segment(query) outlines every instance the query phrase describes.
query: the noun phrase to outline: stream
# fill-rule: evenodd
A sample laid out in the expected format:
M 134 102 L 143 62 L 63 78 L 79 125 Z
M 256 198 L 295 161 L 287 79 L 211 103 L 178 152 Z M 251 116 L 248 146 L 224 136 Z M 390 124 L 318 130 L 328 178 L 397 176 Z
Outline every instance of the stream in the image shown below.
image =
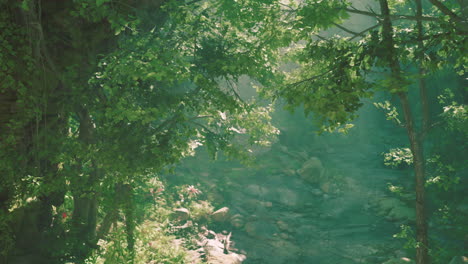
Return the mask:
M 329 264 L 382 263 L 389 259 L 406 257 L 403 250 L 403 241 L 392 237 L 400 231 L 400 225 L 410 222 L 412 209 L 394 197 L 388 190 L 388 183 L 398 181 L 412 181 L 408 172 L 385 167 L 382 154 L 402 136 L 367 105 L 360 111 L 361 117 L 356 121 L 357 127 L 347 135 L 337 134 L 316 135 L 309 120 L 299 114 L 289 118 L 285 112 L 275 117 L 283 134 L 270 149 L 256 154 L 258 163 L 253 167 L 246 167 L 232 161 L 216 161 L 208 162 L 201 156 L 190 158 L 179 172 L 183 174 L 198 175 L 200 182 L 213 187 L 206 192 L 211 194 L 211 199 L 230 209 L 230 220 L 219 228 L 232 232 L 233 250 L 247 256 L 245 264 L 320 263 Z

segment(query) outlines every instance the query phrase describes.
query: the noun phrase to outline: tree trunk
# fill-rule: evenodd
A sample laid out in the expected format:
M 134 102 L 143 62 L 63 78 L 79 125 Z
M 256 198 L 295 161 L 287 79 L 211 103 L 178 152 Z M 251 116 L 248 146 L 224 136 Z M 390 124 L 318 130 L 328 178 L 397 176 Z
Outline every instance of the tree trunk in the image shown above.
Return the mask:
M 125 221 L 127 240 L 127 249 L 129 253 L 129 260 L 128 258 L 129 263 L 134 263 L 135 251 L 134 247 L 135 245 L 135 229 L 136 225 L 135 214 L 135 204 L 133 200 L 133 187 L 129 184 L 124 184 L 123 187 L 123 191 L 122 195 L 125 199 L 122 204 L 123 212 L 125 216 Z
M 416 239 L 418 243 L 416 250 L 416 264 L 425 264 L 429 263 L 428 246 L 428 232 L 425 209 L 425 164 L 422 141 L 420 136 L 415 129 L 410 107 L 406 94 L 402 93 L 398 95 L 401 102 L 405 118 L 407 132 L 413 156 L 413 163 L 415 176 L 416 202 L 415 206 L 416 210 Z
M 79 262 L 84 260 L 95 246 L 97 219 L 97 197 L 94 189 L 96 181 L 99 177 L 98 170 L 95 162 L 91 161 L 91 166 L 89 175 L 84 175 L 81 177 L 75 177 L 75 182 L 71 183 L 77 188 L 73 191 L 74 203 L 74 209 L 72 217 L 72 235 L 74 235 L 76 240 L 75 242 L 73 251 Z M 84 108 L 79 112 L 80 122 L 79 131 L 80 129 L 79 139 L 85 148 L 94 143 L 94 126 L 91 118 L 88 112 Z M 80 171 L 84 171 L 82 167 Z
M 418 133 L 415 126 L 413 117 L 408 99 L 407 94 L 402 88 L 404 84 L 404 80 L 401 75 L 401 71 L 395 50 L 393 38 L 393 28 L 391 22 L 389 9 L 387 0 L 379 0 L 383 18 L 382 27 L 382 45 L 386 53 L 384 57 L 388 64 L 391 70 L 391 78 L 392 78 L 390 90 L 396 90 L 404 112 L 405 123 L 408 137 L 413 157 L 416 187 L 415 186 L 416 198 L 416 239 L 418 243 L 416 250 L 416 264 L 429 264 L 428 245 L 428 234 L 425 210 L 425 175 L 424 154 L 422 140 L 422 133 Z
M 426 81 L 425 77 L 426 71 L 423 64 L 424 60 L 424 48 L 425 50 L 423 39 L 423 28 L 422 21 L 423 11 L 422 4 L 421 0 L 415 0 L 416 6 L 416 12 L 417 22 L 416 27 L 418 39 L 418 51 L 416 57 L 419 62 L 418 69 L 418 73 L 419 85 L 421 101 L 422 121 L 422 136 L 424 136 L 429 128 L 429 124 L 430 120 L 428 99 L 427 92 Z
M 108 212 L 105 216 L 101 224 L 97 233 L 96 240 L 103 239 L 105 238 L 110 231 L 112 224 L 114 223 L 118 216 L 118 209 L 116 204 L 115 206 L 111 208 L 110 207 Z

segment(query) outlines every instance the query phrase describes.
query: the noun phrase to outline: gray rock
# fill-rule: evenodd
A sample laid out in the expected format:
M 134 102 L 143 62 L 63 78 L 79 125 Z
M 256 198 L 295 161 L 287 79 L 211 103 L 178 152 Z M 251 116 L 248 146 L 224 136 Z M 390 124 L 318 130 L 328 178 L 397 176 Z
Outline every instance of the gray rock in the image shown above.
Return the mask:
M 279 202 L 284 205 L 288 207 L 295 208 L 300 207 L 302 206 L 302 202 L 297 193 L 289 189 L 283 188 L 279 188 L 281 189 L 278 189 L 279 198 Z
M 224 207 L 212 213 L 212 219 L 216 222 L 220 223 L 228 221 L 230 217 L 229 211 L 230 211 L 228 207 Z
M 297 172 L 303 180 L 309 183 L 314 184 L 318 184 L 324 174 L 324 168 L 321 161 L 317 158 L 316 157 L 312 157 L 304 163 L 301 169 L 300 168 Z
M 276 223 L 279 229 L 283 231 L 290 232 L 291 230 L 291 229 L 288 224 L 284 221 L 278 220 Z
M 257 185 L 250 185 L 245 188 L 247 194 L 257 197 L 263 197 L 267 195 L 268 191 L 268 189 L 264 187 Z
M 173 215 L 176 220 L 181 221 L 185 221 L 189 219 L 190 215 L 190 213 L 188 209 L 184 208 L 176 208 L 178 209 L 174 209 Z
M 258 239 L 265 240 L 271 238 L 275 234 L 279 233 L 279 230 L 275 224 L 268 222 L 259 220 L 257 221 L 253 221 L 246 223 L 244 228 L 246 233 L 250 236 Z
M 294 256 L 298 255 L 301 251 L 300 247 L 288 241 L 281 238 L 272 239 L 269 243 L 274 249 L 276 253 L 277 254 L 281 256 Z
M 314 188 L 310 190 L 310 193 L 315 196 L 319 196 L 319 197 L 324 193 L 319 189 Z
M 235 227 L 236 228 L 242 228 L 244 226 L 245 222 L 244 218 L 243 216 L 239 214 L 236 214 L 232 216 L 230 220 L 231 225 Z
M 212 264 L 241 264 L 246 258 L 246 256 L 241 254 L 232 253 L 224 254 L 224 244 L 217 240 L 213 239 L 209 239 L 205 241 L 204 249 L 206 254 L 207 263 Z

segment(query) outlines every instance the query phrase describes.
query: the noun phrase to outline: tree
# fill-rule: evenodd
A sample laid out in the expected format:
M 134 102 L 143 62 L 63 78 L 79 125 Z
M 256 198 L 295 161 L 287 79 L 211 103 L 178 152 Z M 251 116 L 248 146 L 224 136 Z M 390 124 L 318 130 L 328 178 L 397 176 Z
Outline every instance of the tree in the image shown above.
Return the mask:
M 313 112 L 325 129 L 338 128 L 353 118 L 364 97 L 371 96 L 373 90 L 383 89 L 396 95 L 402 102 L 419 185 L 424 182 L 424 154 L 421 141 L 427 129 L 423 129 L 417 134 L 407 97 L 408 81 L 400 65 L 412 65 L 414 57 L 421 76 L 446 65 L 464 65 L 463 46 L 466 42 L 466 10 L 450 9 L 463 1 L 445 3 L 431 0 L 434 10 L 425 12 L 419 1 L 416 15 L 391 14 L 387 1 L 381 1 L 381 13 L 355 9 L 345 1 L 307 1 L 245 0 L 233 1 L 211 0 L 130 0 L 126 1 L 98 0 L 54 1 L 50 0 L 0 0 L 0 59 L 2 63 L 0 99 L 0 181 L 0 232 L 2 237 L 17 237 L 3 242 L 2 252 L 6 259 L 22 250 L 39 251 L 50 259 L 83 261 L 96 245 L 96 240 L 105 235 L 119 207 L 126 217 L 128 247 L 132 252 L 134 220 L 134 207 L 121 201 L 131 201 L 134 187 L 154 173 L 160 172 L 192 152 L 197 145 L 204 144 L 214 155 L 220 149 L 235 157 L 246 157 L 242 148 L 231 142 L 249 131 L 248 143 L 265 144 L 277 132 L 269 123 L 269 107 L 260 107 L 241 99 L 234 84 L 241 75 L 248 75 L 266 95 L 281 96 L 293 107 L 304 104 L 306 112 Z M 278 69 L 282 57 L 293 41 L 307 44 L 296 57 L 304 67 L 282 88 L 278 88 L 284 77 Z M 418 188 L 418 239 L 422 246 L 418 250 L 418 263 L 424 263 L 427 252 L 423 189 Z M 63 204 L 65 197 L 73 197 L 73 209 L 70 232 L 63 232 L 66 227 L 52 224 L 57 217 L 53 209 Z M 338 24 L 347 17 L 349 12 L 379 19 L 372 27 L 356 32 Z M 352 42 L 345 38 L 316 40 L 319 31 L 335 25 L 362 42 Z M 367 78 L 376 69 L 390 69 L 390 73 L 380 72 L 376 80 Z M 391 10 L 408 10 L 394 2 Z M 41 249 L 40 244 L 56 246 Z M 60 249 L 59 257 L 50 255 Z M 117 199 L 115 192 L 126 196 Z M 432 127 L 428 120 L 425 127 Z M 15 223 L 26 223 L 15 227 Z
M 350 127 L 345 124 L 354 117 L 357 109 L 362 105 L 361 100 L 372 95 L 373 91 L 382 89 L 394 95 L 399 99 L 404 118 L 403 124 L 399 121 L 396 109 L 386 115 L 403 126 L 406 130 L 412 155 L 416 186 L 416 199 L 415 203 L 417 248 L 416 260 L 418 264 L 429 263 L 425 189 L 425 152 L 423 148 L 425 136 L 434 125 L 430 120 L 429 100 L 425 80 L 429 74 L 435 72 L 445 66 L 454 70 L 459 70 L 460 75 L 464 74 L 463 65 L 467 63 L 463 54 L 466 43 L 466 12 L 461 12 L 461 2 L 449 2 L 429 1 L 434 7 L 424 15 L 425 10 L 420 0 L 414 1 L 416 14 L 406 15 L 395 14 L 395 10 L 402 11 L 408 10 L 408 6 L 385 0 L 379 0 L 380 13 L 370 10 L 359 10 L 341 1 L 329 1 L 325 4 L 315 1 L 306 1 L 294 10 L 300 22 L 295 24 L 300 30 L 313 29 L 317 22 L 312 19 L 308 20 L 309 25 L 303 23 L 306 19 L 303 14 L 332 4 L 341 5 L 329 10 L 323 16 L 339 9 L 352 13 L 376 18 L 376 24 L 366 29 L 357 31 L 349 29 L 339 24 L 346 16 L 335 16 L 335 20 L 330 22 L 352 37 L 336 37 L 328 39 L 321 37 L 316 30 L 310 30 L 306 39 L 307 45 L 297 53 L 295 57 L 302 67 L 283 87 L 275 91 L 277 97 L 285 98 L 290 109 L 303 104 L 306 113 L 312 112 L 323 130 L 345 129 Z M 415 112 L 408 98 L 412 82 L 410 73 L 404 69 L 408 66 L 420 68 L 416 77 L 419 81 L 420 98 L 419 96 L 421 125 L 416 124 Z M 348 41 L 360 37 L 360 42 Z M 453 11 L 449 5 L 459 12 Z
M 264 7 L 267 3 L 248 1 L 251 10 L 244 13 L 244 5 L 222 1 L 111 1 L 104 0 L 54 1 L 0 1 L 1 54 L 2 70 L 0 74 L 2 107 L 0 115 L 1 143 L 1 236 L 13 239 L 2 241 L 2 256 L 8 262 L 25 251 L 46 257 L 48 263 L 68 260 L 82 262 L 96 246 L 97 239 L 105 236 L 118 208 L 104 208 L 103 205 L 119 207 L 126 216 L 128 250 L 133 251 L 134 206 L 131 202 L 135 185 L 176 163 L 183 157 L 191 154 L 197 145 L 206 145 L 212 154 L 223 150 L 232 157 L 246 158 L 246 151 L 231 141 L 243 136 L 248 143 L 264 145 L 278 132 L 269 122 L 269 107 L 242 100 L 236 91 L 235 82 L 240 75 L 247 74 L 260 83 L 268 84 L 271 74 L 267 59 L 273 49 L 262 49 L 271 45 L 256 37 L 256 31 L 240 33 L 246 28 L 274 32 L 272 24 L 257 24 L 275 11 Z M 73 212 L 67 212 L 71 217 L 69 233 L 57 220 L 58 214 L 52 210 L 63 204 L 65 195 L 73 197 Z M 125 196 L 119 199 L 108 193 L 118 193 Z M 105 216 L 100 209 L 109 209 Z

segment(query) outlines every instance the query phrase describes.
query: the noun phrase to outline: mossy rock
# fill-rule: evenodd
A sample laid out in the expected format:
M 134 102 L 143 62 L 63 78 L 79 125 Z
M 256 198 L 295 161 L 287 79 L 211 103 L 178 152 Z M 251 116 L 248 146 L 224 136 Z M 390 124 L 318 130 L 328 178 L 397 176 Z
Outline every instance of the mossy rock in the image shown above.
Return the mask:
M 303 180 L 311 184 L 316 184 L 320 183 L 324 175 L 324 168 L 321 161 L 317 158 L 312 156 L 309 160 L 304 163 L 301 169 L 297 171 L 297 172 Z
M 378 201 L 375 206 L 378 213 L 379 214 L 386 217 L 387 220 L 394 221 L 404 221 L 406 220 L 411 221 L 415 221 L 415 213 L 414 209 L 409 207 L 403 202 L 396 198 L 385 198 Z
M 400 206 L 392 209 L 389 213 L 387 217 L 387 219 L 395 221 L 400 221 L 404 220 L 415 221 L 415 210 L 411 208 L 404 206 Z

